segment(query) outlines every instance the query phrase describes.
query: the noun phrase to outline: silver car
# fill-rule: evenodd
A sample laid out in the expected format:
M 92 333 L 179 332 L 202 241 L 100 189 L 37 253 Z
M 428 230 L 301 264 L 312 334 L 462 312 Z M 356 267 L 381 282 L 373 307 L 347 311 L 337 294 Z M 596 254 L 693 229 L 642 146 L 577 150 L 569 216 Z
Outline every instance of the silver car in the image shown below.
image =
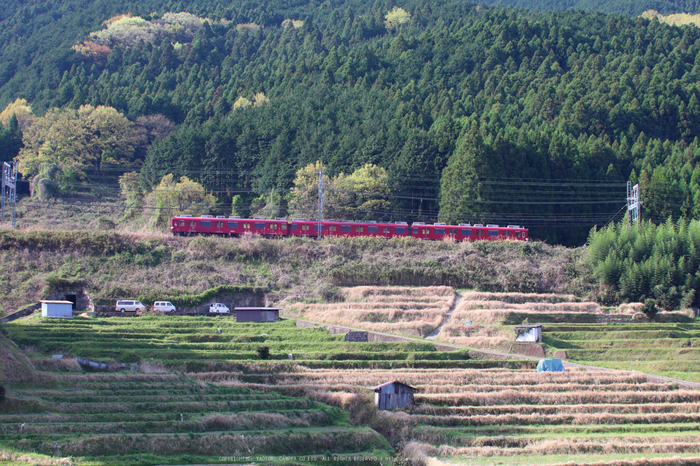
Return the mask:
M 154 311 L 172 312 L 177 310 L 176 309 L 176 308 L 171 302 L 167 301 L 156 301 L 153 306 Z
M 115 310 L 118 312 L 134 312 L 138 311 L 145 312 L 146 308 L 140 301 L 136 300 L 118 300 L 116 304 Z

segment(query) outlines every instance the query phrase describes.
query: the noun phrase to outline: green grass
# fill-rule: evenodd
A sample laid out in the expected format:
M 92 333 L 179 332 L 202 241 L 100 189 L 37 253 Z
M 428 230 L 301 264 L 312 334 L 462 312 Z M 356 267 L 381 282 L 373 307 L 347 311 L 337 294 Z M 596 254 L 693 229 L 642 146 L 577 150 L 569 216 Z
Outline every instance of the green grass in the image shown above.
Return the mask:
M 253 361 L 276 365 L 303 364 L 308 367 L 386 367 L 432 367 L 439 368 L 462 367 L 497 367 L 502 363 L 491 361 L 471 361 L 467 350 L 451 351 L 437 351 L 432 343 L 417 340 L 391 343 L 369 342 L 354 343 L 344 342 L 344 335 L 332 335 L 324 328 L 297 328 L 292 320 L 272 323 L 237 323 L 232 317 L 188 317 L 150 316 L 133 318 L 85 319 L 42 319 L 35 317 L 5 324 L 8 336 L 19 346 L 32 347 L 44 354 L 66 354 L 101 362 L 133 363 L 142 362 L 158 362 L 183 371 L 207 371 L 242 368 L 245 364 Z M 256 350 L 263 346 L 269 347 L 270 357 L 262 362 Z
M 226 462 L 211 458 L 238 456 L 249 447 L 259 455 L 322 455 L 327 451 L 349 454 L 378 451 L 388 457 L 391 449 L 384 439 L 370 428 L 350 426 L 346 412 L 308 399 L 286 396 L 273 392 L 261 392 L 238 386 L 230 387 L 198 382 L 176 374 L 105 374 L 63 374 L 56 377 L 56 385 L 49 388 L 25 388 L 8 390 L 8 400 L 30 400 L 34 402 L 32 411 L 11 408 L 19 404 L 6 404 L 0 414 L 0 448 L 22 455 L 37 456 L 39 465 L 43 454 L 77 457 L 77 464 L 117 464 L 116 458 L 124 456 L 123 464 L 182 464 L 193 461 Z
M 691 381 L 700 381 L 700 323 L 637 323 L 588 325 L 584 324 L 548 324 L 544 326 L 543 338 L 548 354 L 552 354 L 558 350 L 566 350 L 568 360 L 585 364 L 615 369 L 634 370 Z

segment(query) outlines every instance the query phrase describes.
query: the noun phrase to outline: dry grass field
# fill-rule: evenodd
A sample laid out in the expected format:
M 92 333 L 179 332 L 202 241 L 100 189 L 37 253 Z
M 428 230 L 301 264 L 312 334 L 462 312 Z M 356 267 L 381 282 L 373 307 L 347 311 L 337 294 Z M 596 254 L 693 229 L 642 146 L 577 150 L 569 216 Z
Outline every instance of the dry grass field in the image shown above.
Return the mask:
M 335 303 L 315 304 L 295 303 L 285 308 L 285 312 L 289 315 L 315 321 L 353 327 L 357 327 L 373 331 L 420 337 L 425 337 L 438 327 L 454 303 L 455 293 L 451 287 L 443 286 L 421 287 L 379 287 L 361 286 L 342 289 L 343 301 Z
M 581 302 L 571 295 L 523 293 L 497 293 L 465 292 L 459 294 L 459 301 L 449 322 L 442 328 L 438 338 L 451 343 L 476 347 L 500 347 L 512 342 L 514 338 L 512 325 L 523 323 L 537 323 L 556 318 L 558 319 L 573 315 L 591 315 L 603 313 L 599 304 L 591 302 Z

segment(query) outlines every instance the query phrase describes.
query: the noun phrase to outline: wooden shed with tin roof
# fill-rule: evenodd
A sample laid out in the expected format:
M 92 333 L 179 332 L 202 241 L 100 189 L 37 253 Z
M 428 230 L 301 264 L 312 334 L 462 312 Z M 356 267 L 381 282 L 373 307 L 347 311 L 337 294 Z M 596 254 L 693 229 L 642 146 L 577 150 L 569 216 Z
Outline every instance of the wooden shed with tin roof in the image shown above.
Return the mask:
M 414 406 L 414 394 L 416 388 L 401 382 L 395 381 L 391 381 L 371 388 L 375 393 L 375 405 L 380 409 L 408 408 Z

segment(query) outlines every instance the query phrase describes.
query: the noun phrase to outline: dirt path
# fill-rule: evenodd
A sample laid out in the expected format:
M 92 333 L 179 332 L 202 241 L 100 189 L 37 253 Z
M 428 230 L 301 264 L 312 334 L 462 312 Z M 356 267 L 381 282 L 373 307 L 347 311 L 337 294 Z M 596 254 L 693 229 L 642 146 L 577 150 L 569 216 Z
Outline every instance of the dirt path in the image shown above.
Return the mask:
M 490 355 L 497 356 L 501 358 L 512 358 L 525 359 L 538 361 L 542 358 L 531 356 L 472 347 L 450 343 L 438 342 L 433 342 L 437 345 L 456 349 L 467 349 Z M 399 340 L 410 341 L 420 341 L 425 342 L 427 338 L 423 339 L 419 338 L 373 331 L 367 329 L 343 326 L 293 317 L 291 316 L 283 316 L 287 319 L 325 326 L 330 325 L 337 327 L 347 328 L 351 331 L 369 332 Z M 673 378 L 660 376 L 652 374 L 641 373 L 646 376 L 649 382 L 664 383 L 676 383 L 682 387 L 694 389 L 700 389 L 700 383 L 687 381 Z M 592 371 L 629 372 L 639 372 L 637 371 L 615 369 L 581 364 L 567 361 L 563 361 L 564 366 L 568 368 L 581 368 Z
M 431 339 L 435 339 L 440 332 L 443 326 L 447 324 L 451 319 L 455 310 L 462 298 L 461 293 L 456 293 L 456 295 L 452 305 L 437 328 L 429 335 L 425 338 L 429 340 Z

